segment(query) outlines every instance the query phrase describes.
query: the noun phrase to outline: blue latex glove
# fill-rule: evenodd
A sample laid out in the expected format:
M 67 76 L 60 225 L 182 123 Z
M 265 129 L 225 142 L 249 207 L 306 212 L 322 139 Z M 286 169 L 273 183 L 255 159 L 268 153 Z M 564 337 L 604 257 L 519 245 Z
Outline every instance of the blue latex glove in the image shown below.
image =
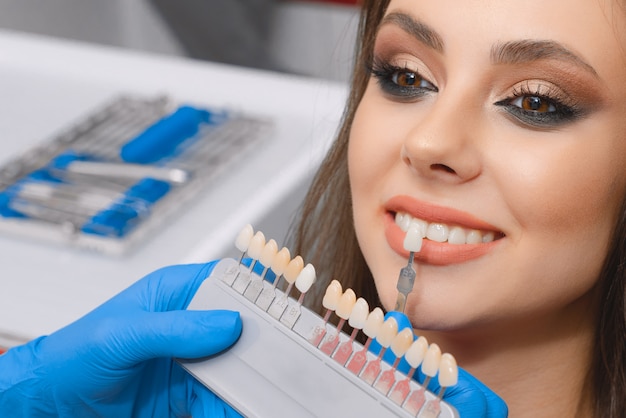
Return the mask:
M 74 323 L 46 337 L 41 337 L 25 345 L 13 348 L 0 357 L 0 416 L 23 417 L 189 417 L 222 417 L 241 416 L 189 375 L 173 361 L 171 357 L 192 358 L 207 356 L 220 352 L 235 342 L 241 333 L 241 320 L 238 312 L 224 311 L 184 311 L 202 282 L 209 274 L 214 264 L 167 267 L 150 274 Z
M 443 397 L 445 401 L 457 409 L 462 418 L 506 418 L 508 415 L 508 407 L 502 399 L 481 382 L 466 371 L 459 367 L 459 376 L 458 383 L 454 386 L 446 389 Z M 384 318 L 393 317 L 398 323 L 398 329 L 411 328 L 410 320 L 402 313 L 393 311 L 386 314 Z M 438 393 L 440 388 L 436 378 L 431 380 L 428 386 L 429 390 L 434 393 Z M 370 346 L 370 351 L 376 354 L 380 353 L 381 348 L 380 344 L 375 339 Z M 390 350 L 387 350 L 383 358 L 387 362 L 391 364 L 397 359 Z M 403 358 L 398 368 L 406 373 L 410 367 Z M 424 375 L 420 375 L 419 381 L 424 381 Z

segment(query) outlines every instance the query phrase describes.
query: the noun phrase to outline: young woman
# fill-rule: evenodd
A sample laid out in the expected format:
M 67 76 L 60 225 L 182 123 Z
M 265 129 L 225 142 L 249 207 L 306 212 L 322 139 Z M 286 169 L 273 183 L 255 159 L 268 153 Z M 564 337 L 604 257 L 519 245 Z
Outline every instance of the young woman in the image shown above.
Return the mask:
M 372 304 L 394 309 L 397 275 L 408 257 L 401 244 L 407 223 L 425 229 L 423 248 L 416 256 L 417 279 L 405 309 L 417 332 L 456 356 L 460 365 L 505 399 L 512 417 L 580 417 L 617 418 L 626 416 L 625 331 L 626 141 L 626 11 L 618 0 L 552 0 L 548 2 L 371 0 L 363 5 L 357 61 L 343 127 L 309 194 L 297 233 L 297 252 L 315 265 L 322 279 L 336 278 Z M 156 272 L 68 327 L 0 356 L 0 413 L 16 416 L 187 416 L 226 416 L 234 412 L 173 365 L 168 356 L 197 357 L 216 352 L 234 342 L 241 331 L 241 320 L 234 313 L 182 311 L 210 270 L 211 266 L 179 266 Z M 506 416 L 498 397 L 464 373 L 465 396 L 478 401 L 475 411 L 459 407 L 462 418 Z
M 394 309 L 398 271 L 406 264 L 408 253 L 402 248 L 403 230 L 410 221 L 425 229 L 423 250 L 417 256 L 417 279 L 405 310 L 417 331 L 455 355 L 460 364 L 505 399 L 512 417 L 626 417 L 626 365 L 624 209 L 626 174 L 626 11 L 619 1 L 561 0 L 538 2 L 390 0 L 365 2 L 360 29 L 360 43 L 351 92 L 341 131 L 308 196 L 298 234 L 298 252 L 319 267 L 319 273 L 335 278 L 389 310 Z

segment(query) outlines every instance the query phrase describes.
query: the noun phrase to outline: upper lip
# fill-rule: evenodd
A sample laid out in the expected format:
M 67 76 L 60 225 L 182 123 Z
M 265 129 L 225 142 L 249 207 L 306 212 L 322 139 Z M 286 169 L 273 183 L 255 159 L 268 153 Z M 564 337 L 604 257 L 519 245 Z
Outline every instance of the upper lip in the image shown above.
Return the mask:
M 389 212 L 395 213 L 399 212 L 408 214 L 413 217 L 432 223 L 444 223 L 450 225 L 456 225 L 464 228 L 502 233 L 498 228 L 480 219 L 469 213 L 449 207 L 442 206 L 418 200 L 412 197 L 404 195 L 398 195 L 388 200 L 384 205 L 385 209 Z

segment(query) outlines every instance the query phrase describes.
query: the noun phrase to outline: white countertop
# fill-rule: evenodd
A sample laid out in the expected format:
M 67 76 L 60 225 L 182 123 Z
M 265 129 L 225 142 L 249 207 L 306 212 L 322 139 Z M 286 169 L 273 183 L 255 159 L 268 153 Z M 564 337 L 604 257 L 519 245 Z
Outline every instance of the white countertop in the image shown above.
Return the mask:
M 224 174 L 187 209 L 129 255 L 117 258 L 0 234 L 0 335 L 6 333 L 30 338 L 51 332 L 79 317 L 154 269 L 169 264 L 207 261 L 230 251 L 239 228 L 249 222 L 254 224 L 269 213 L 305 181 L 331 143 L 343 109 L 346 91 L 345 86 L 325 81 L 163 56 L 4 31 L 0 33 L 0 164 L 19 155 L 38 143 L 44 141 L 119 94 L 127 93 L 149 97 L 164 94 L 178 101 L 233 109 L 274 119 L 277 127 L 265 145 L 256 149 L 245 163 Z

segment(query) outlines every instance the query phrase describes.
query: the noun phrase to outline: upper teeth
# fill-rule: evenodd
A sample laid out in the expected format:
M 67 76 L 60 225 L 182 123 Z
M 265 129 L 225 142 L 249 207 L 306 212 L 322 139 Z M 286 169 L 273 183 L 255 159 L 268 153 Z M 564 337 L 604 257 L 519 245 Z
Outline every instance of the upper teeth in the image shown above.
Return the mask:
M 405 213 L 397 212 L 395 218 L 395 222 L 405 233 L 409 228 L 412 225 L 419 229 L 423 238 L 438 242 L 447 242 L 451 244 L 474 244 L 492 242 L 495 238 L 495 233 L 492 231 L 483 231 L 472 229 L 468 229 L 458 226 L 451 226 L 441 223 L 429 223 L 423 220 L 415 218 Z

